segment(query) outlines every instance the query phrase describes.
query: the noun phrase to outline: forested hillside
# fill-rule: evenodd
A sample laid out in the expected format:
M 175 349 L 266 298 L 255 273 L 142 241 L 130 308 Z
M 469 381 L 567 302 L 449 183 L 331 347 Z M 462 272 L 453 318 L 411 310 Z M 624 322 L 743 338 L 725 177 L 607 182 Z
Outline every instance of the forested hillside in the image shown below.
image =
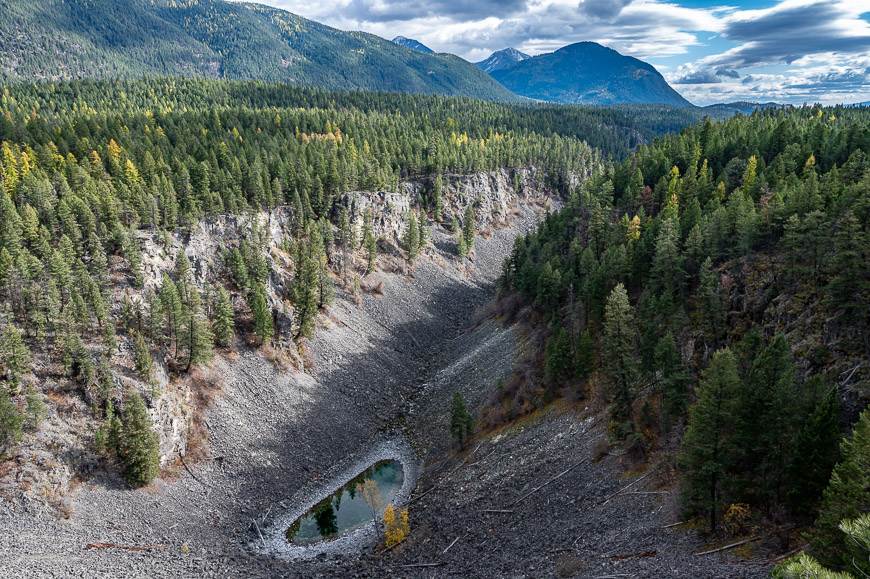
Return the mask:
M 38 432 L 47 394 L 76 393 L 102 423 L 92 444 L 104 454 L 117 457 L 130 483 L 145 484 L 157 475 L 156 439 L 140 395 L 152 402 L 168 379 L 185 375 L 219 350 L 232 351 L 240 341 L 297 355 L 305 338 L 312 336 L 319 311 L 332 301 L 337 283 L 358 296 L 361 277 L 376 267 L 380 241 L 376 232 L 388 206 L 360 206 L 358 191 L 398 191 L 406 178 L 426 184 L 409 207 L 400 241 L 410 262 L 427 247 L 429 229 L 440 224 L 464 233 L 463 254 L 471 249 L 475 227 L 474 198 L 451 210 L 442 198 L 442 175 L 508 170 L 520 188 L 519 169 L 534 168 L 549 189 L 567 192 L 576 174 L 587 175 L 601 164 L 599 154 L 575 136 L 550 134 L 560 115 L 557 111 L 506 108 L 479 101 L 424 97 L 329 93 L 277 85 L 163 80 L 113 84 L 105 83 L 18 85 L 3 89 L 0 142 L 0 453 L 13 448 L 24 430 Z M 241 242 L 185 250 L 192 234 L 238 215 L 249 219 Z M 281 207 L 281 229 L 260 228 L 257 216 Z M 589 111 L 574 111 L 578 123 L 603 123 L 614 117 Z M 634 136 L 626 130 L 614 149 L 623 150 Z M 217 256 L 206 268 L 202 252 Z M 278 275 L 273 264 L 290 273 L 288 280 Z
M 422 54 L 370 34 L 340 31 L 281 10 L 258 4 L 209 0 L 2 0 L 0 27 L 0 78 L 25 80 L 98 78 L 109 79 L 170 75 L 233 79 L 255 79 L 311 85 L 331 89 L 357 89 L 462 95 L 508 101 L 517 98 L 475 66 L 455 56 Z
M 664 133 L 675 132 L 702 119 L 706 112 L 702 110 L 649 105 L 613 107 L 608 108 L 538 104 L 508 104 L 464 98 L 361 91 L 339 92 L 276 83 L 199 80 L 177 78 L 151 81 L 95 81 L 12 83 L 5 86 L 1 95 L 3 107 L 16 115 L 0 117 L 3 134 L 23 134 L 24 128 L 13 126 L 22 123 L 34 109 L 39 114 L 32 122 L 39 124 L 50 119 L 112 114 L 135 115 L 144 113 L 163 114 L 195 111 L 245 108 L 262 109 L 281 108 L 352 109 L 389 115 L 397 111 L 417 125 L 445 130 L 459 128 L 480 136 L 495 132 L 517 132 L 577 138 L 585 141 L 608 156 L 622 158 L 638 146 Z
M 870 115 L 862 110 L 806 108 L 789 111 L 767 111 L 718 123 L 708 121 L 644 147 L 572 195 L 565 209 L 550 216 L 536 232 L 518 240 L 503 273 L 504 290 L 534 308 L 544 341 L 538 366 L 525 369 L 497 391 L 485 419 L 492 426 L 541 407 L 559 395 L 607 402 L 612 443 L 626 447 L 627 456 L 676 467 L 680 478 L 685 512 L 712 531 L 736 532 L 757 525 L 788 537 L 788 522 L 816 526 L 810 535 L 811 552 L 838 569 L 867 572 L 866 552 L 836 526 L 868 512 L 868 411 L 845 441 L 870 397 L 870 161 Z M 860 536 L 866 520 L 850 527 Z

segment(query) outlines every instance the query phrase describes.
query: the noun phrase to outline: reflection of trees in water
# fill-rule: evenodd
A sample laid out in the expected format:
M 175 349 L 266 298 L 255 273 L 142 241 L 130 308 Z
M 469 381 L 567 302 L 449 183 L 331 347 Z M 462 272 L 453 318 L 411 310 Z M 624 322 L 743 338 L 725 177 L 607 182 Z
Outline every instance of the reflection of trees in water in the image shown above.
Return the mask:
M 337 517 L 332 502 L 332 497 L 328 497 L 314 508 L 314 516 L 319 532 L 322 537 L 328 537 L 337 533 L 338 529 L 337 524 Z
M 313 507 L 304 515 L 292 523 L 286 531 L 287 540 L 292 543 L 299 533 L 303 521 L 313 519 L 316 525 L 321 538 L 328 538 L 338 534 L 338 515 L 345 492 L 352 502 L 359 496 L 369 509 L 372 519 L 378 520 L 386 502 L 381 490 L 386 490 L 389 498 L 394 489 L 386 488 L 387 485 L 400 485 L 405 475 L 401 465 L 398 461 L 387 460 L 376 463 L 349 481 L 329 496 Z M 311 539 L 306 537 L 306 541 Z
M 299 531 L 302 522 L 302 518 L 299 518 L 291 524 L 286 531 L 286 537 L 288 542 L 292 542 L 296 536 Z

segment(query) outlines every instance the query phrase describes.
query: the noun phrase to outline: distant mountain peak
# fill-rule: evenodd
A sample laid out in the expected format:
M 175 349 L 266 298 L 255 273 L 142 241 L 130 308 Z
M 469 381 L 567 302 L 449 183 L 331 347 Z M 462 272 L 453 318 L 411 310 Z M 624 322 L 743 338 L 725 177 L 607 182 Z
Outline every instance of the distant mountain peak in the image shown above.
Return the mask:
M 424 54 L 434 54 L 433 50 L 422 43 L 415 39 L 409 38 L 402 36 L 397 36 L 391 40 L 393 43 Z
M 509 47 L 492 53 L 487 59 L 475 64 L 481 69 L 489 73 L 499 70 L 511 67 L 524 60 L 531 58 L 530 56 L 512 47 Z
M 560 103 L 605 105 L 624 104 L 659 104 L 682 107 L 692 106 L 689 102 L 670 86 L 661 74 L 650 64 L 594 42 L 584 41 L 565 46 L 553 52 L 526 59 L 507 67 L 487 70 L 497 80 L 514 93 L 533 99 Z
M 479 68 L 454 56 L 409 51 L 383 38 L 363 32 L 344 32 L 264 4 L 219 0 L 127 0 L 123 2 L 100 0 L 0 0 L 0 81 L 21 79 L 130 78 L 170 75 L 233 79 L 248 79 L 309 85 L 332 90 L 373 90 L 392 92 L 433 93 L 513 101 L 516 97 Z

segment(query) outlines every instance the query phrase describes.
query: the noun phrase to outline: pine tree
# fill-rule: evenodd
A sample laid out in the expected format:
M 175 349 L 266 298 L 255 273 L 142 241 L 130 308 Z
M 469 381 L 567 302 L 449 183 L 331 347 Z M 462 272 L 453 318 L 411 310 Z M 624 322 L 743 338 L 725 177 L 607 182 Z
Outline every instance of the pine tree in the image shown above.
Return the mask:
M 297 330 L 296 338 L 305 337 L 309 338 L 313 335 L 319 306 L 320 288 L 320 269 L 319 265 L 312 255 L 312 249 L 310 245 L 298 244 L 292 292 L 293 292 L 294 313 L 296 318 Z
M 159 291 L 159 300 L 164 318 L 165 332 L 170 344 L 174 346 L 176 358 L 178 356 L 179 344 L 179 333 L 185 313 L 184 306 L 179 294 L 177 287 L 167 274 L 164 273 L 162 284 Z
M 711 530 L 716 530 L 718 523 L 718 514 L 724 502 L 723 483 L 733 467 L 735 448 L 734 434 L 732 428 L 734 401 L 740 386 L 736 360 L 730 350 L 724 348 L 714 354 L 709 367 L 704 372 L 698 390 L 697 402 L 690 408 L 688 424 L 682 443 L 679 459 L 679 464 L 683 474 L 683 506 L 689 514 L 704 514 L 708 517 Z
M 215 344 L 221 347 L 230 347 L 233 343 L 235 327 L 233 306 L 229 292 L 222 286 L 220 286 L 214 296 L 212 329 L 214 334 Z
M 654 357 L 655 361 L 656 378 L 659 382 L 662 395 L 662 423 L 665 431 L 669 430 L 674 421 L 683 415 L 687 404 L 689 375 L 684 366 L 672 334 L 669 332 L 661 338 L 656 346 Z
M 12 323 L 7 323 L 0 334 L 0 375 L 7 380 L 14 386 L 18 385 L 20 379 L 30 368 L 31 354 L 24 341 L 22 332 Z
M 143 381 L 150 383 L 153 378 L 154 364 L 150 349 L 147 344 L 143 336 L 139 332 L 134 332 L 133 337 L 133 351 L 134 365 L 137 373 Z
M 562 386 L 574 376 L 574 359 L 571 339 L 568 333 L 563 327 L 559 327 L 548 340 L 545 350 L 544 364 L 545 370 L 545 380 L 552 387 Z
M 466 208 L 463 219 L 462 230 L 462 238 L 465 244 L 468 253 L 470 253 L 474 248 L 476 233 L 476 217 L 473 204 L 469 204 Z
M 866 324 L 868 317 L 867 311 L 870 306 L 870 300 L 867 296 L 870 291 L 870 266 L 868 266 L 867 237 L 853 213 L 849 211 L 840 219 L 834 234 L 834 254 L 829 266 L 832 277 L 827 287 L 829 298 L 834 306 L 842 309 L 846 319 L 857 318 Z
M 39 426 L 46 416 L 47 410 L 46 404 L 43 400 L 42 395 L 33 385 L 29 385 L 26 391 L 25 397 L 26 401 L 26 407 L 24 424 L 27 429 L 33 431 L 38 430 Z
M 842 569 L 857 569 L 864 575 L 870 574 L 870 562 L 860 546 L 847 540 L 839 525 L 842 521 L 854 519 L 860 515 L 870 513 L 870 409 L 864 409 L 850 437 L 843 440 L 841 446 L 841 461 L 835 466 L 828 485 L 824 492 L 819 514 L 814 528 L 809 537 L 813 553 L 824 563 Z
M 157 434 L 154 432 L 152 422 L 144 402 L 139 394 L 131 391 L 124 406 L 121 430 L 118 443 L 118 452 L 124 471 L 124 477 L 132 486 L 137 487 L 147 485 L 157 476 L 159 469 L 159 442 Z
M 577 377 L 582 381 L 586 380 L 592 373 L 595 368 L 595 342 L 588 328 L 580 334 L 577 347 L 575 365 Z
M 367 266 L 366 273 L 371 273 L 375 269 L 377 257 L 377 239 L 374 234 L 372 222 L 372 214 L 371 209 L 368 209 L 365 215 L 363 229 L 363 243 L 367 257 Z
M 189 308 L 185 325 L 185 337 L 188 360 L 186 371 L 189 371 L 192 365 L 207 362 L 213 357 L 213 350 L 212 346 L 214 339 L 208 320 L 200 311 L 200 301 L 199 292 L 195 287 L 189 290 L 191 297 L 191 303 Z
M 725 313 L 720 288 L 720 275 L 713 269 L 712 260 L 708 257 L 702 264 L 700 274 L 700 281 L 696 297 L 698 315 L 701 319 L 701 327 L 708 345 L 715 348 L 719 345 L 723 338 L 725 326 Z
M 685 273 L 683 267 L 683 261 L 679 246 L 679 231 L 675 219 L 667 219 L 661 225 L 656 241 L 656 249 L 653 264 L 653 282 L 660 293 L 669 297 L 672 304 L 676 304 L 682 289 Z
M 620 283 L 610 293 L 605 308 L 604 344 L 606 368 L 608 374 L 612 404 L 610 414 L 613 427 L 620 438 L 628 434 L 633 428 L 631 424 L 631 407 L 638 378 L 637 333 L 633 309 L 630 304 L 625 287 Z
M 813 513 L 830 478 L 831 472 L 839 457 L 840 430 L 839 425 L 839 408 L 836 388 L 829 387 L 821 378 L 813 378 L 804 387 L 810 394 L 809 399 L 800 410 L 798 416 L 803 417 L 789 453 L 790 459 L 787 472 L 787 498 L 793 512 L 804 514 Z
M 418 256 L 420 251 L 421 242 L 420 229 L 415 211 L 411 211 L 409 217 L 407 229 L 404 238 L 404 243 L 409 264 L 412 265 Z
M 9 393 L 7 388 L 0 386 L 0 456 L 2 456 L 2 451 L 18 441 L 21 435 L 24 418 L 18 411 L 15 405 L 10 398 Z
M 248 304 L 253 316 L 254 333 L 261 345 L 271 339 L 274 334 L 274 328 L 271 310 L 267 300 L 265 287 L 261 285 L 257 285 L 248 292 Z
M 460 392 L 455 392 L 452 399 L 451 406 L 451 413 L 450 432 L 452 437 L 460 447 L 464 447 L 473 429 L 473 419 L 469 413 L 466 406 L 465 400 Z
M 788 454 L 794 434 L 795 422 L 790 418 L 799 414 L 796 405 L 795 373 L 792 355 L 788 342 L 782 334 L 778 334 L 755 357 L 743 387 L 739 391 L 734 418 L 740 453 L 740 475 L 733 477 L 734 487 L 744 501 L 759 504 L 769 509 L 782 502 Z
M 432 204 L 433 208 L 433 218 L 436 223 L 441 221 L 443 209 L 443 178 L 441 174 L 437 174 L 434 180 L 432 196 L 433 202 Z
M 319 227 L 312 227 L 309 237 L 311 258 L 317 267 L 316 288 L 317 286 L 317 309 L 321 309 L 330 304 L 334 298 L 335 293 L 334 286 L 328 263 L 328 245 L 325 232 L 331 232 L 331 226 L 327 221 L 323 220 Z

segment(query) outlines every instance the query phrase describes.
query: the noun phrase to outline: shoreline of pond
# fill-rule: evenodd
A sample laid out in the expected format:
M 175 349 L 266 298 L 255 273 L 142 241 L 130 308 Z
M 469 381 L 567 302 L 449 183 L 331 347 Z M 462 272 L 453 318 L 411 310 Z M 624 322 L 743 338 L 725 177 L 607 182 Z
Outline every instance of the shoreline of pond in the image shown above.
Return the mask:
M 403 481 L 392 502 L 397 508 L 406 505 L 416 485 L 419 476 L 420 464 L 415 452 L 404 438 L 396 437 L 375 444 L 371 450 L 351 458 L 339 465 L 319 481 L 302 488 L 286 500 L 288 507 L 276 506 L 281 509 L 272 517 L 261 531 L 262 537 L 251 545 L 254 551 L 288 560 L 311 559 L 324 555 L 344 555 L 361 552 L 379 539 L 379 521 L 373 520 L 340 534 L 334 538 L 309 545 L 298 545 L 287 541 L 286 530 L 296 521 L 303 517 L 315 506 L 332 495 L 372 466 L 383 461 L 395 461 L 401 465 L 403 472 Z

